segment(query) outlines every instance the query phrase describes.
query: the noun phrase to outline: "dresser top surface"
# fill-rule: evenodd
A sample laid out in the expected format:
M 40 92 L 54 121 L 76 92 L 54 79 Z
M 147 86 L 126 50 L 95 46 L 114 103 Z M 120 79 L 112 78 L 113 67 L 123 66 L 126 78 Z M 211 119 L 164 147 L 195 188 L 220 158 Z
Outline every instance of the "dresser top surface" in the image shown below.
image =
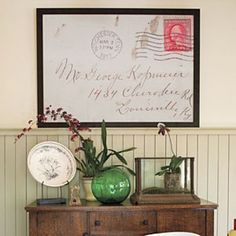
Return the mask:
M 79 206 L 69 206 L 68 203 L 64 204 L 46 205 L 37 205 L 36 201 L 30 204 L 25 207 L 26 211 L 30 212 L 33 211 L 88 211 L 116 211 L 125 210 L 134 211 L 141 210 L 139 211 L 146 210 L 155 210 L 176 209 L 207 209 L 212 210 L 217 208 L 217 204 L 201 199 L 201 200 L 200 204 L 147 204 L 133 205 L 127 200 L 120 204 L 110 205 L 105 205 L 97 201 L 91 202 L 81 199 L 81 205 Z

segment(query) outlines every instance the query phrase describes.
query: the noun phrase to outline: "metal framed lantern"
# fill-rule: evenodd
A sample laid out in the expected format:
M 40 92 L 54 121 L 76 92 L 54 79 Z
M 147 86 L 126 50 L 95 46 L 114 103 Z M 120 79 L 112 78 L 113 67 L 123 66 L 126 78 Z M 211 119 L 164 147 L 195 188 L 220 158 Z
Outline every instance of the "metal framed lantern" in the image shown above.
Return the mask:
M 194 157 L 175 157 L 176 159 L 181 158 L 179 164 L 173 163 L 173 157 L 161 157 L 153 158 L 135 158 L 135 169 L 136 173 L 135 190 L 134 194 L 131 195 L 130 200 L 132 204 L 185 204 L 199 204 L 200 200 L 194 193 Z M 176 168 L 172 169 L 174 164 Z

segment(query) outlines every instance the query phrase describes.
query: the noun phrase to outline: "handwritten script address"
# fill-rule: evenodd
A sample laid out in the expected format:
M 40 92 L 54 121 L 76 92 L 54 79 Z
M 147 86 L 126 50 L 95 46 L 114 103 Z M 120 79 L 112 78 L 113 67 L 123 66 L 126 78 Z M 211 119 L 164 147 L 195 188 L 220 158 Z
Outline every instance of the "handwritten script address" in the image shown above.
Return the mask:
M 185 83 L 192 77 L 186 72 L 184 72 L 179 69 L 175 71 L 169 72 L 159 69 L 151 65 L 134 64 L 124 71 L 120 72 L 107 72 L 100 69 L 97 65 L 93 65 L 88 69 L 84 70 L 77 65 L 70 62 L 69 58 L 64 58 L 57 63 L 55 74 L 57 79 L 66 86 L 73 84 L 74 86 L 78 86 L 78 94 L 81 88 L 85 92 L 86 96 L 80 99 L 87 99 L 94 103 L 94 107 L 98 101 L 100 102 L 104 101 L 104 104 L 109 103 L 113 110 L 109 112 L 115 113 L 116 116 L 127 116 L 127 114 L 140 115 L 151 114 L 154 118 L 164 114 L 164 116 L 174 120 L 192 121 L 193 117 L 193 90 L 189 83 Z M 181 87 L 177 85 L 181 83 Z

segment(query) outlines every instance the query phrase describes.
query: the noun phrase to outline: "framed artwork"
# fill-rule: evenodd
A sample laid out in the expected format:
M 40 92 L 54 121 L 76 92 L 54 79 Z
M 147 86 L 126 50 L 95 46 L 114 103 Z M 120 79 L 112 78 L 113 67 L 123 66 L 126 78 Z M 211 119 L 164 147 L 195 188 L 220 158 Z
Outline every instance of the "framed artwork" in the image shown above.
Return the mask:
M 84 124 L 90 127 L 99 126 L 104 118 L 108 127 L 156 127 L 158 122 L 164 122 L 167 126 L 186 127 L 199 127 L 199 87 L 200 9 L 100 9 L 84 8 L 50 9 L 37 9 L 37 56 L 38 90 L 38 113 L 42 113 L 50 105 L 55 108 L 61 107 L 78 119 Z M 46 127 L 56 127 L 65 126 L 65 123 L 49 121 L 40 125 Z

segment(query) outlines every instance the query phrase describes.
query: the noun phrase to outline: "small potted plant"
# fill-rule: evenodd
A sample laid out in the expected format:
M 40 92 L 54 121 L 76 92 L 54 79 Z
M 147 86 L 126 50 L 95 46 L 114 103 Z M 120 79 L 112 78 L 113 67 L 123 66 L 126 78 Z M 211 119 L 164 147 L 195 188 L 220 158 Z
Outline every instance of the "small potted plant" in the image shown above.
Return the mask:
M 128 148 L 123 150 L 116 151 L 107 147 L 107 133 L 105 121 L 102 121 L 101 130 L 102 150 L 98 154 L 96 148 L 93 144 L 93 140 L 89 138 L 85 139 L 81 136 L 80 137 L 82 145 L 76 151 L 81 150 L 84 154 L 84 158 L 82 159 L 75 157 L 79 164 L 77 169 L 83 173 L 83 177 L 84 187 L 86 194 L 86 200 L 95 200 L 93 195 L 91 191 L 91 186 L 93 178 L 98 174 L 105 171 L 116 168 L 125 168 L 130 174 L 135 175 L 134 171 L 127 167 L 127 162 L 124 157 L 123 153 L 131 151 L 135 149 L 135 147 Z M 112 157 L 116 157 L 121 163 L 116 165 L 106 165 L 107 161 Z
M 167 191 L 171 191 L 175 192 L 180 190 L 181 188 L 181 169 L 180 167 L 184 160 L 184 158 L 180 156 L 177 156 L 173 150 L 173 146 L 170 134 L 169 135 L 170 130 L 169 128 L 164 125 L 166 124 L 160 123 L 159 122 L 158 127 L 159 129 L 158 134 L 167 135 L 170 143 L 171 153 L 172 151 L 172 156 L 170 160 L 170 163 L 161 167 L 160 170 L 155 175 L 161 176 L 164 175 L 164 186 Z

